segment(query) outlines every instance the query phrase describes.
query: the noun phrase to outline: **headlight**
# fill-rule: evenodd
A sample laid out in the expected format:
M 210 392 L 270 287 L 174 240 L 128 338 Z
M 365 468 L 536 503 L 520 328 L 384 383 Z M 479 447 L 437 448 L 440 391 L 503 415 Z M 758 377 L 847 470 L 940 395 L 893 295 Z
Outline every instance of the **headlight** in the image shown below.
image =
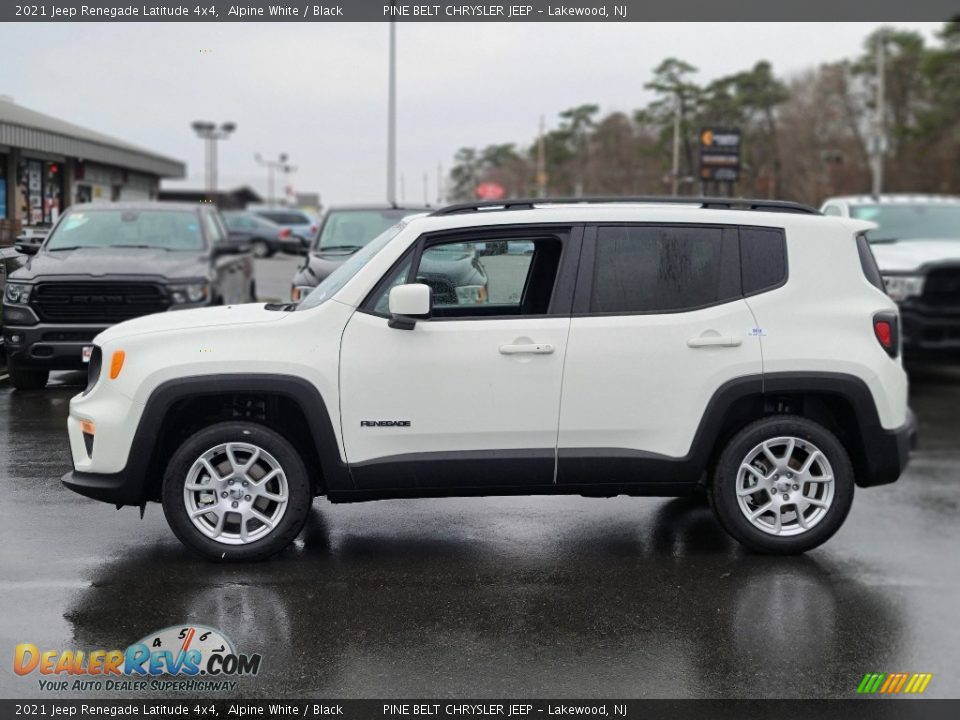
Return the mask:
M 5 288 L 5 301 L 12 304 L 27 304 L 32 289 L 32 285 L 18 283 L 8 282 Z
M 473 285 L 471 286 L 462 286 L 456 288 L 457 297 L 459 305 L 476 304 L 481 304 L 487 302 L 487 290 L 485 286 L 481 285 Z
M 205 283 L 191 283 L 187 284 L 178 284 L 168 286 L 169 293 L 174 304 L 198 303 L 208 298 L 209 294 L 209 284 Z
M 887 294 L 895 301 L 899 302 L 911 297 L 917 296 L 923 293 L 925 277 L 921 275 L 914 276 L 902 275 L 884 275 L 883 277 Z
M 291 300 L 294 302 L 302 301 L 311 292 L 315 289 L 313 286 L 293 286 L 291 290 Z

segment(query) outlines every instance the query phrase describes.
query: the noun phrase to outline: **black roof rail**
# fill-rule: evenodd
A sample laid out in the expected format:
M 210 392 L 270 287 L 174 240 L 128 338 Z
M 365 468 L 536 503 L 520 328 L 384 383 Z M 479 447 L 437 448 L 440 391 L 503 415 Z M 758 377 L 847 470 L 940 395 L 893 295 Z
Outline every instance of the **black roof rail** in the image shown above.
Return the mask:
M 554 197 L 483 201 L 455 204 L 440 208 L 429 214 L 433 216 L 443 216 L 482 211 L 500 211 L 532 209 L 537 206 L 544 205 L 640 203 L 657 204 L 685 204 L 698 205 L 706 209 L 720 209 L 780 212 L 820 215 L 819 210 L 800 202 L 737 198 L 666 196 L 602 196 L 598 197 Z

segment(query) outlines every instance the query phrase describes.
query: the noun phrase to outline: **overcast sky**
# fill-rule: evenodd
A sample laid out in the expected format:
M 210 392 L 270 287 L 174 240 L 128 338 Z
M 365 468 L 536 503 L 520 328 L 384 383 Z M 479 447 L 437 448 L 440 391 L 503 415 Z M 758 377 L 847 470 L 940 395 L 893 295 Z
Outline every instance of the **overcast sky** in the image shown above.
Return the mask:
M 220 149 L 220 188 L 247 184 L 266 194 L 266 172 L 253 161 L 255 152 L 272 158 L 285 151 L 299 170 L 290 178 L 296 190 L 320 192 L 326 204 L 384 200 L 385 194 L 387 24 L 303 23 L 111 24 L 73 23 L 0 25 L 0 94 L 10 95 L 18 103 L 187 162 L 189 187 L 203 186 L 203 150 L 189 126 L 192 120 L 235 121 L 239 129 Z M 423 173 L 429 173 L 429 200 L 435 201 L 437 163 L 447 171 L 457 148 L 504 142 L 529 143 L 543 114 L 552 126 L 561 110 L 584 103 L 598 103 L 603 111 L 634 110 L 650 99 L 643 85 L 662 58 L 675 55 L 699 67 L 701 81 L 749 67 L 759 59 L 769 59 L 781 77 L 858 53 L 873 24 L 861 23 L 621 23 L 419 23 L 398 24 L 398 172 L 403 175 L 407 202 L 423 201 Z M 921 30 L 929 39 L 940 26 L 934 23 L 893 23 Z

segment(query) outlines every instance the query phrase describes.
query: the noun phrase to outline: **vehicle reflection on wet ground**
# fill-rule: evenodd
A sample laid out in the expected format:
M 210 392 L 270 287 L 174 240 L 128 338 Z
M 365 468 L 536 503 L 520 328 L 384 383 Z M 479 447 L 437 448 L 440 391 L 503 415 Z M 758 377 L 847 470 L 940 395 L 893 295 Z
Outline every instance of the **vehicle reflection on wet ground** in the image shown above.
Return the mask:
M 721 531 L 702 502 L 689 499 L 492 498 L 391 501 L 338 506 L 317 498 L 306 529 L 292 548 L 272 561 L 248 565 L 218 566 L 195 558 L 171 535 L 158 505 L 148 505 L 145 518 L 82 498 L 62 488 L 57 479 L 70 466 L 64 424 L 68 401 L 84 381 L 80 373 L 57 374 L 44 392 L 17 393 L 0 383 L 0 442 L 4 584 L 0 585 L 0 646 L 29 642 L 51 649 L 121 648 L 163 627 L 192 621 L 221 629 L 242 652 L 263 654 L 261 674 L 239 680 L 238 693 L 245 696 L 410 697 L 852 697 L 864 672 L 921 671 L 935 674 L 926 696 L 957 696 L 960 631 L 951 619 L 960 598 L 957 462 L 960 458 L 960 370 L 926 365 L 913 371 L 911 403 L 920 420 L 921 444 L 905 476 L 895 485 L 858 491 L 848 522 L 827 545 L 801 558 L 773 558 L 748 554 Z M 41 696 L 36 676 L 16 677 L 7 664 L 0 675 L 0 691 L 6 696 Z

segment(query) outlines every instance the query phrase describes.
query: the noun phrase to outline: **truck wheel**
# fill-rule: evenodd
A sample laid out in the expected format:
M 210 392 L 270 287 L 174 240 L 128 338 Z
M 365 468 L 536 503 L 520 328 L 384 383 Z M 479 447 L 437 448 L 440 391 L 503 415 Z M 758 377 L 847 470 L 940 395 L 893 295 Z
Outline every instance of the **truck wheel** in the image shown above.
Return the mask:
M 35 390 L 44 388 L 48 382 L 49 376 L 49 370 L 42 370 L 19 367 L 11 363 L 8 369 L 11 381 L 14 387 L 18 390 Z
M 721 454 L 709 491 L 711 504 L 719 522 L 729 534 L 751 550 L 772 554 L 798 554 L 817 547 L 831 537 L 843 523 L 851 507 L 854 491 L 854 473 L 848 453 L 834 434 L 821 425 L 802 417 L 783 415 L 763 419 L 746 426 L 730 441 Z
M 169 525 L 181 542 L 209 559 L 219 561 L 252 561 L 265 559 L 284 549 L 302 530 L 314 497 L 304 463 L 294 447 L 278 433 L 259 424 L 244 422 L 223 422 L 204 428 L 187 439 L 171 458 L 163 480 L 162 505 Z

